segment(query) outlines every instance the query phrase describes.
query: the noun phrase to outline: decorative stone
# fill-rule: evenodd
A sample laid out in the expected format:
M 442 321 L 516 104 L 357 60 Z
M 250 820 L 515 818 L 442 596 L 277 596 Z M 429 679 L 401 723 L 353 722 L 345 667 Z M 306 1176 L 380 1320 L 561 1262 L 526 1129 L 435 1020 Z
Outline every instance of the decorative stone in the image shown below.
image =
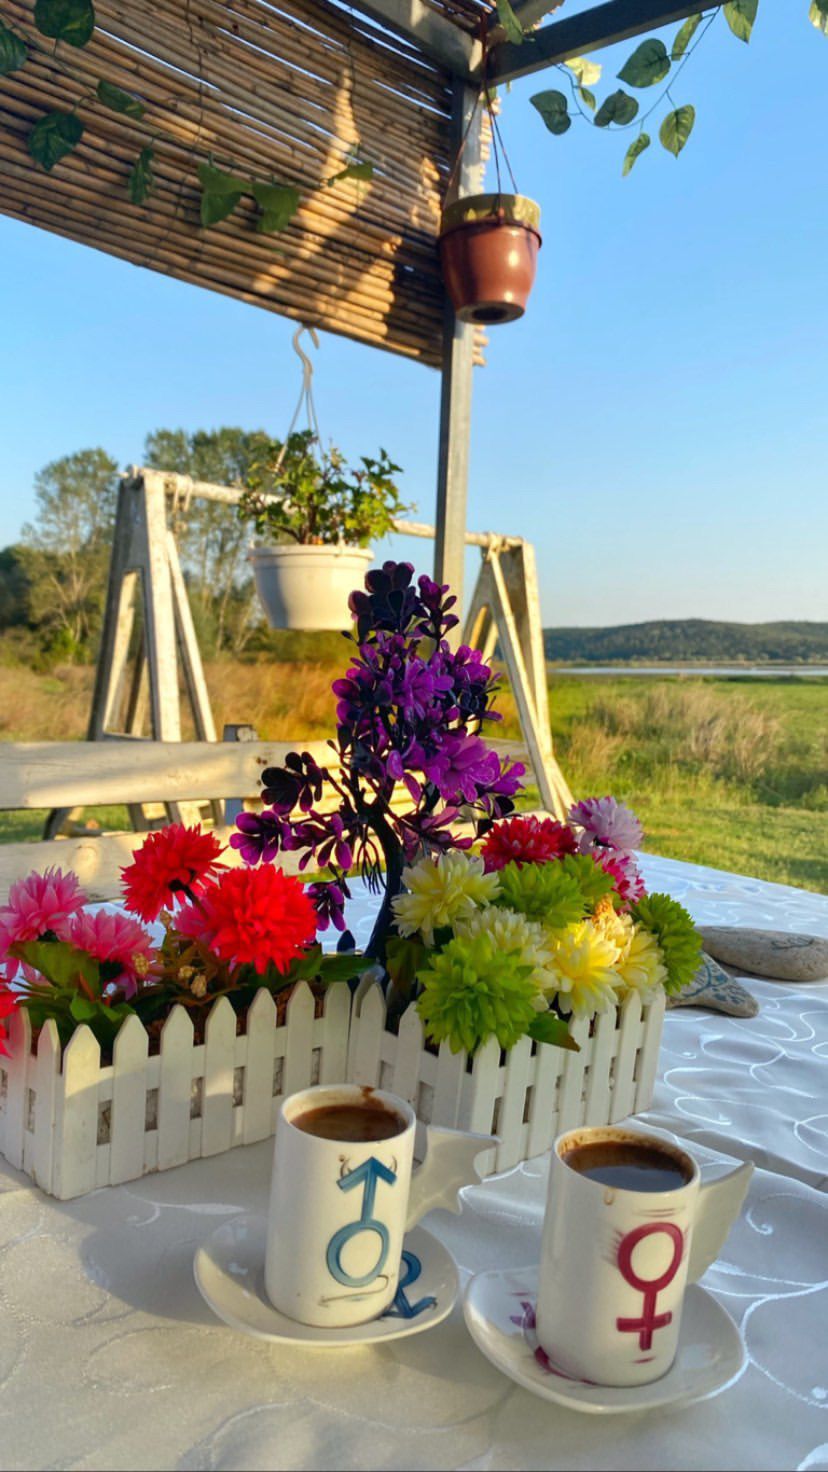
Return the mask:
M 670 1008 L 686 1006 L 702 1007 L 739 1017 L 753 1017 L 760 1011 L 758 1002 L 747 989 L 729 975 L 711 956 L 704 954 L 702 964 L 692 982 L 678 995 L 668 997 L 667 1004 Z
M 726 965 L 770 979 L 800 982 L 808 982 L 828 979 L 828 939 L 797 933 L 726 926 L 698 926 L 706 951 Z

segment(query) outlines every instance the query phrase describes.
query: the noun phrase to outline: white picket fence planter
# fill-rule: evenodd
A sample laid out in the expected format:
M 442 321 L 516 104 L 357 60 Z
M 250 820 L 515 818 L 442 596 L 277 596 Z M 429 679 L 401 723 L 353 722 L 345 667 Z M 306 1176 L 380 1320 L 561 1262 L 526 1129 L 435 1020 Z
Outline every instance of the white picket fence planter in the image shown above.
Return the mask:
M 413 1007 L 403 1017 L 398 1037 L 385 1030 L 385 1003 L 376 985 L 353 1002 L 347 986 L 331 986 L 318 1018 L 310 989 L 303 982 L 288 1002 L 285 1023 L 277 1026 L 273 997 L 260 990 L 249 1012 L 246 1035 L 236 1036 L 236 1015 L 224 998 L 210 1012 L 204 1044 L 194 1044 L 192 1024 L 184 1008 L 176 1007 L 164 1025 L 159 1054 L 148 1056 L 149 1037 L 137 1018 L 127 1019 L 116 1040 L 112 1065 L 101 1066 L 99 1045 L 86 1025 L 78 1027 L 62 1056 L 54 1022 L 44 1025 L 33 1054 L 28 1016 L 22 1010 L 11 1020 L 10 1057 L 0 1060 L 0 1153 L 48 1193 L 64 1200 L 272 1136 L 280 1099 L 311 1084 L 350 1081 L 386 1087 L 410 1101 L 423 1121 L 500 1135 L 502 1145 L 488 1156 L 488 1170 L 501 1170 L 547 1149 L 559 1130 L 583 1123 L 608 1123 L 647 1107 L 652 1096 L 664 1009 L 663 995 L 642 1009 L 637 995 L 629 995 L 622 1007 L 599 1018 L 591 1038 L 587 1023 L 573 1029 L 582 1051 L 573 1053 L 524 1040 L 506 1055 L 491 1041 L 471 1062 L 442 1045 L 438 1055 L 424 1050 L 421 1021 Z

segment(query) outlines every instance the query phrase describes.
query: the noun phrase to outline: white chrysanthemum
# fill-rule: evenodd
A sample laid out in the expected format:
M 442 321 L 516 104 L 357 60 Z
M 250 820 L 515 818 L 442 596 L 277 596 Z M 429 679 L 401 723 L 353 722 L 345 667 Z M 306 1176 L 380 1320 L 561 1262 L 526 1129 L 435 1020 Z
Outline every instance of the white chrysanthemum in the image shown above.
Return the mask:
M 402 879 L 408 893 L 397 895 L 393 901 L 393 911 L 399 933 L 405 937 L 420 932 L 426 945 L 434 944 L 434 932 L 474 913 L 477 908 L 491 904 L 498 892 L 499 882 L 497 873 L 485 874 L 483 858 L 452 850 L 440 855 L 436 860 L 425 858 L 403 871 Z
M 473 939 L 482 934 L 489 935 L 499 953 L 519 953 L 520 964 L 532 967 L 531 978 L 538 991 L 537 1010 L 547 1010 L 548 1002 L 545 993 L 556 988 L 557 984 L 553 968 L 553 942 L 542 925 L 511 909 L 489 906 L 455 922 L 455 933 Z
M 637 990 L 643 999 L 667 981 L 667 970 L 657 938 L 642 926 L 634 927 L 625 952 L 616 964 L 616 970 L 620 982 L 619 991 Z
M 553 963 L 558 1004 L 562 1012 L 590 1017 L 615 1005 L 618 976 L 615 967 L 618 954 L 617 947 L 603 935 L 589 919 L 572 925 L 555 937 L 555 948 Z

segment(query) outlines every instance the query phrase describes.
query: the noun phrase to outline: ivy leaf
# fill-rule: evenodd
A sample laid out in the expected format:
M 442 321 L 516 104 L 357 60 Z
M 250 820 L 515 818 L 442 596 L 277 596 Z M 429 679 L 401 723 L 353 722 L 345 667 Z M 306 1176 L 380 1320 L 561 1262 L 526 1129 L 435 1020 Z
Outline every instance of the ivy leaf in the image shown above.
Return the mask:
M 695 108 L 691 105 L 684 105 L 667 114 L 660 127 L 659 137 L 664 148 L 672 153 L 677 157 L 687 143 L 695 121 Z
M 36 0 L 34 11 L 35 24 L 40 32 L 47 37 L 65 41 L 76 48 L 83 48 L 89 41 L 95 28 L 95 11 L 91 0 Z
M 21 68 L 25 63 L 28 53 L 26 44 L 21 37 L 7 27 L 0 20 L 0 76 L 5 76 Z
M 579 1046 L 571 1036 L 568 1024 L 551 1011 L 536 1014 L 529 1025 L 528 1034 L 535 1041 L 554 1045 L 570 1051 L 580 1051 Z
M 594 120 L 595 126 L 600 127 L 606 127 L 612 123 L 624 125 L 632 121 L 638 113 L 639 107 L 638 101 L 620 89 L 605 99 L 598 111 Z
M 622 169 L 622 177 L 626 177 L 631 171 L 637 159 L 650 145 L 651 141 L 650 136 L 643 131 L 639 136 L 630 146 L 624 158 Z
M 524 30 L 509 0 L 496 0 L 498 19 L 506 34 L 508 40 L 514 44 L 521 44 L 526 39 Z
M 726 21 L 734 35 L 745 43 L 749 42 L 758 9 L 758 0 L 728 0 L 723 9 Z
M 594 94 L 587 88 L 583 86 L 578 86 L 578 92 L 581 99 L 594 113 L 597 105 L 597 102 Z
M 534 95 L 530 97 L 530 101 L 539 113 L 549 131 L 557 136 L 566 132 L 571 125 L 571 119 L 568 112 L 568 104 L 566 96 L 558 90 L 550 89 Z
M 688 18 L 682 25 L 675 38 L 671 52 L 671 60 L 676 61 L 684 55 L 691 40 L 703 18 L 702 12 Z
M 60 111 L 53 111 L 41 117 L 31 130 L 27 139 L 27 147 L 31 157 L 48 172 L 64 157 L 76 148 L 84 132 L 83 123 L 73 114 Z
M 262 212 L 257 222 L 257 231 L 261 233 L 273 233 L 285 228 L 299 208 L 300 198 L 298 190 L 294 186 L 253 183 L 252 192 Z
M 98 82 L 96 90 L 96 96 L 101 103 L 112 110 L 135 119 L 142 118 L 146 110 L 144 104 L 137 98 L 109 82 L 103 79 Z
M 154 149 L 147 144 L 140 152 L 130 171 L 128 182 L 129 193 L 132 203 L 139 206 L 144 203 L 153 190 L 155 181 L 152 166 L 154 158 Z
M 825 35 L 828 36 L 828 0 L 812 0 L 809 11 L 809 18 L 812 24 Z
M 200 209 L 201 224 L 206 227 L 218 223 L 228 217 L 236 207 L 245 193 L 250 192 L 251 186 L 244 180 L 216 169 L 211 164 L 201 163 L 198 168 L 198 174 L 202 189 Z
M 351 179 L 369 182 L 373 179 L 374 167 L 372 163 L 355 158 L 333 176 L 325 182 L 327 188 L 338 182 Z
M 651 38 L 644 41 L 630 56 L 618 74 L 619 79 L 636 88 L 645 88 L 662 81 L 669 71 L 671 63 L 664 44 L 660 39 Z
M 582 86 L 586 86 L 597 83 L 600 79 L 602 72 L 602 64 L 590 61 L 583 57 L 576 57 L 569 58 L 564 64 L 574 75 L 578 83 Z

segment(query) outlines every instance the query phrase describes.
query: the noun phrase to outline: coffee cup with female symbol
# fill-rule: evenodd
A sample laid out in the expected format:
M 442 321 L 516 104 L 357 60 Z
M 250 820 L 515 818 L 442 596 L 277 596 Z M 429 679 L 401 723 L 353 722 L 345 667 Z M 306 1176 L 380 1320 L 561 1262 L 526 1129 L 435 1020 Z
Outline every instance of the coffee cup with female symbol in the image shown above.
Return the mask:
M 632 1128 L 604 1126 L 571 1130 L 557 1139 L 552 1149 L 547 1206 L 542 1240 L 537 1311 L 537 1337 L 554 1371 L 570 1378 L 611 1386 L 636 1386 L 657 1380 L 669 1370 L 676 1355 L 685 1289 L 715 1261 L 741 1208 L 753 1169 L 750 1162 L 704 1182 L 694 1157 L 668 1139 Z
M 474 1159 L 497 1142 L 494 1138 L 428 1126 L 425 1162 L 414 1169 L 416 1117 L 409 1103 L 392 1094 L 365 1086 L 344 1084 L 312 1087 L 284 1099 L 278 1115 L 266 1245 L 265 1286 L 269 1299 L 280 1312 L 308 1325 L 339 1328 L 365 1323 L 389 1309 L 399 1292 L 405 1235 L 427 1211 L 438 1206 L 457 1212 L 458 1189 L 477 1180 Z

